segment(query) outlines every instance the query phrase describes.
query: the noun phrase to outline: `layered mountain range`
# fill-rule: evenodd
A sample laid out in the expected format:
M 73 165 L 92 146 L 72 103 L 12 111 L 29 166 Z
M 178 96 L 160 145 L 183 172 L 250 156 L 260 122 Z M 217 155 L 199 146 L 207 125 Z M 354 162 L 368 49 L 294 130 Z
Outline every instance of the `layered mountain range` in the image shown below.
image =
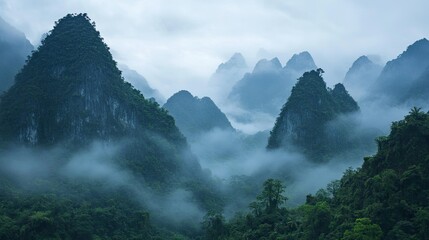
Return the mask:
M 273 115 L 277 114 L 283 104 L 286 100 L 292 86 L 296 83 L 296 79 L 301 76 L 304 72 L 317 68 L 311 56 L 308 52 L 301 52 L 303 53 L 293 55 L 283 68 L 278 58 L 274 58 L 270 60 L 263 59 L 258 62 L 251 73 L 246 73 L 242 79 L 236 83 L 229 95 L 229 100 L 237 102 L 241 107 L 249 111 L 256 111 L 268 113 Z

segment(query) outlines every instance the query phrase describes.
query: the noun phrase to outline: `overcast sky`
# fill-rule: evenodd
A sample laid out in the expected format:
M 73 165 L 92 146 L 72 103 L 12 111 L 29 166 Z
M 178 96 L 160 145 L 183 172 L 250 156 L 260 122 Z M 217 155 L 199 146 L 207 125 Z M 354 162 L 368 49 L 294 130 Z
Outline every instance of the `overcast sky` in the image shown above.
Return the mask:
M 98 29 L 111 49 L 116 60 L 136 70 L 146 77 L 152 86 L 159 89 L 166 98 L 178 90 L 187 89 L 198 96 L 218 64 L 225 61 L 235 52 L 241 52 L 251 67 L 260 57 L 271 58 L 277 56 L 283 64 L 295 53 L 307 50 L 313 55 L 317 65 L 325 70 L 325 80 L 330 84 L 341 81 L 345 73 L 355 59 L 363 54 L 378 54 L 383 62 L 394 58 L 416 40 L 429 36 L 429 1 L 425 0 L 394 1 L 390 0 L 247 0 L 125 0 L 117 1 L 95 0 L 0 0 L 0 16 L 26 34 L 33 45 L 38 43 L 42 34 L 52 29 L 54 22 L 68 13 L 86 12 L 97 25 Z

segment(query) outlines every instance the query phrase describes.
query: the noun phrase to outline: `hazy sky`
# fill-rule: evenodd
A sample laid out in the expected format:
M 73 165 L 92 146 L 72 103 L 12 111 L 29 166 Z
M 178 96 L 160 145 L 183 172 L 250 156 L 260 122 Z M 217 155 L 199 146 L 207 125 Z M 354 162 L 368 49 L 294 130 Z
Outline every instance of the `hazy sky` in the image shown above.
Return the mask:
M 226 60 L 235 52 L 242 52 L 251 67 L 260 58 L 277 56 L 283 64 L 295 53 L 307 50 L 313 55 L 317 65 L 325 70 L 325 80 L 329 83 L 340 81 L 354 60 L 362 54 L 379 54 L 383 62 L 394 58 L 416 40 L 429 36 L 429 13 L 429 0 L 390 1 L 386 0 L 312 0 L 182 0 L 125 0 L 117 1 L 95 0 L 68 0 L 64 1 L 52 0 L 0 0 L 0 16 L 25 33 L 33 44 L 37 44 L 42 34 L 53 27 L 54 22 L 68 13 L 86 12 L 97 25 L 98 29 L 111 49 L 117 61 L 128 65 L 145 76 L 153 87 L 158 88 L 166 98 L 180 89 L 189 89 L 195 96 L 199 94 L 218 64 Z

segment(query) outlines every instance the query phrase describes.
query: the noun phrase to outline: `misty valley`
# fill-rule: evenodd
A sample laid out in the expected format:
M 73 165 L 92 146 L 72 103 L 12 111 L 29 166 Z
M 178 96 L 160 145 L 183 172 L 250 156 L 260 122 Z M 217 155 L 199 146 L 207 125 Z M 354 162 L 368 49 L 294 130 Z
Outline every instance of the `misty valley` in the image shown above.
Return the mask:
M 358 56 L 341 80 L 328 79 L 328 70 L 318 65 L 309 51 L 296 52 L 283 65 L 280 58 L 260 59 L 251 67 L 244 54 L 231 52 L 231 58 L 220 64 L 207 81 L 207 96 L 199 96 L 184 86 L 168 98 L 147 79 L 138 71 L 116 59 L 117 54 L 107 46 L 96 24 L 86 13 L 67 15 L 55 22 L 53 28 L 44 35 L 37 46 L 33 46 L 23 33 L 0 17 L 0 239 L 186 239 L 211 240 L 314 239 L 370 240 L 429 239 L 429 40 L 417 39 L 385 65 L 372 56 Z

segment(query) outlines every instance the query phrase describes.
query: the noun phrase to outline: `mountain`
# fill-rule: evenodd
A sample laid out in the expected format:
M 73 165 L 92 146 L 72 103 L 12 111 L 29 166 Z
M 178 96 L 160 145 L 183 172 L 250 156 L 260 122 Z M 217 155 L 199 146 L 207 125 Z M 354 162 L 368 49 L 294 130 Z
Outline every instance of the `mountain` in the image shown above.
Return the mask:
M 317 69 L 311 56 L 308 52 L 301 52 L 303 53 L 293 55 L 284 68 L 282 66 L 278 58 L 274 58 L 269 61 L 265 59 L 260 60 L 255 66 L 252 73 L 246 73 L 242 79 L 234 86 L 228 97 L 231 101 L 237 102 L 244 110 L 268 113 L 272 115 L 276 115 L 287 98 L 289 92 L 298 77 L 302 75 L 306 71 Z
M 370 60 L 367 56 L 361 56 L 355 61 L 353 63 L 346 74 L 343 83 L 353 94 L 357 98 L 363 98 L 369 91 L 371 86 L 373 85 L 380 74 L 383 67 L 379 65 Z
M 217 78 L 216 77 L 216 75 L 227 75 L 231 76 L 240 77 L 242 76 L 240 76 L 247 67 L 246 61 L 245 60 L 241 53 L 234 53 L 228 61 L 219 65 L 213 77 Z
M 183 90 L 176 93 L 167 100 L 163 107 L 173 116 L 179 129 L 184 133 L 187 138 L 192 139 L 205 132 L 215 129 L 229 130 L 233 131 L 234 130 L 226 116 L 209 97 L 204 97 L 200 99 L 191 95 L 188 91 Z
M 388 62 L 382 71 L 376 82 L 373 92 L 373 94 L 377 94 L 382 97 L 387 98 L 390 103 L 395 104 L 399 104 L 411 101 L 420 100 L 425 100 L 420 98 L 418 93 L 414 94 L 413 90 L 429 92 L 429 88 L 423 89 L 415 89 L 414 86 L 418 85 L 422 87 L 428 87 L 427 83 L 428 79 L 425 75 L 429 69 L 429 41 L 425 38 L 415 42 L 411 45 L 401 54 L 395 59 Z
M 337 84 L 333 90 L 327 89 L 326 84 L 322 77 L 323 70 L 319 69 L 317 71 L 313 70 L 309 72 L 304 73 L 293 88 L 290 96 L 282 109 L 270 134 L 267 148 L 272 149 L 295 146 L 311 157 L 316 159 L 323 160 L 325 156 L 340 149 L 339 145 L 345 144 L 340 134 L 334 131 L 327 131 L 327 124 L 342 114 L 355 112 L 359 110 L 358 105 L 348 93 L 342 84 Z
M 246 73 L 242 79 L 234 85 L 234 86 L 228 97 L 232 101 L 238 102 L 240 106 L 247 110 L 264 111 L 270 112 L 275 111 L 280 102 L 284 97 L 285 94 L 279 94 L 278 92 L 286 88 L 288 84 L 287 80 L 283 79 L 283 74 L 282 67 L 278 59 L 275 58 L 269 61 L 265 59 L 260 60 L 255 66 L 252 73 Z
M 228 94 L 231 90 L 235 83 L 241 79 L 244 75 L 248 68 L 247 64 L 244 58 L 241 53 L 234 53 L 229 60 L 225 62 L 220 64 L 213 75 L 211 76 L 210 81 L 210 85 L 209 92 L 205 93 L 212 97 L 218 102 L 222 102 L 226 100 Z
M 303 73 L 308 71 L 317 69 L 317 66 L 316 66 L 312 57 L 309 52 L 305 51 L 298 54 L 294 54 L 291 59 L 289 59 L 284 68 L 285 70 L 291 74 L 293 78 L 297 78 L 301 76 Z
M 124 81 L 108 48 L 86 14 L 69 14 L 58 21 L 39 47 L 31 56 L 16 78 L 16 83 L 1 97 L 0 112 L 0 208 L 8 210 L 0 213 L 1 225 L 7 228 L 0 230 L 0 239 L 117 239 L 149 239 L 153 238 L 164 239 L 149 220 L 149 212 L 157 224 L 169 229 L 178 228 L 189 233 L 200 218 L 200 210 L 221 207 L 222 201 L 217 197 L 210 176 L 203 172 L 196 158 L 191 152 L 186 140 L 176 126 L 173 118 L 155 102 L 148 100 L 129 83 Z M 186 206 L 186 210 L 174 209 L 177 205 Z M 174 221 L 168 217 L 175 213 Z M 188 225 L 178 227 L 182 222 Z
M 129 68 L 125 65 L 119 65 L 120 69 L 124 78 L 124 80 L 132 84 L 135 88 L 141 92 L 146 99 L 151 99 L 151 98 L 155 99 L 158 103 L 164 103 L 165 101 L 164 97 L 162 96 L 158 90 L 152 88 L 149 84 L 145 78 L 136 71 Z
M 0 18 L 0 93 L 7 90 L 11 86 L 13 85 L 15 76 L 24 64 L 27 57 L 33 49 L 33 47 L 30 42 L 26 39 L 25 35 Z

